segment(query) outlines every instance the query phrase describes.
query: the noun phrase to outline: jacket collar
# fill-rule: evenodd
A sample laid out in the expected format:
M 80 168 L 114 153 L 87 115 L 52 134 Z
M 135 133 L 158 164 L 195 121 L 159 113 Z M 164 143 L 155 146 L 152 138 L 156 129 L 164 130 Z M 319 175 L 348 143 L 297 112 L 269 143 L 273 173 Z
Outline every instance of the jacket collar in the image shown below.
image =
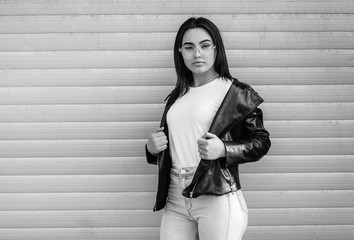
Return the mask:
M 220 137 L 224 136 L 228 131 L 231 128 L 242 120 L 246 116 L 252 112 L 255 108 L 263 102 L 263 100 L 249 85 L 242 83 L 235 79 L 232 84 L 216 114 L 211 125 L 209 132 L 214 134 Z

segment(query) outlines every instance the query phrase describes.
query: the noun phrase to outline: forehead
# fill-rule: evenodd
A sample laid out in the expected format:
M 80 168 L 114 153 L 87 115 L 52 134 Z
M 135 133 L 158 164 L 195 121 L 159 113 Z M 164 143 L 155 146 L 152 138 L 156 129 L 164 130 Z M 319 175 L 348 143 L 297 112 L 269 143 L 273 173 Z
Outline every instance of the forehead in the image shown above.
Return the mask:
M 193 28 L 188 30 L 184 33 L 184 35 L 182 40 L 182 44 L 186 43 L 184 42 L 199 43 L 204 40 L 208 40 L 212 41 L 212 39 L 208 32 L 202 28 Z

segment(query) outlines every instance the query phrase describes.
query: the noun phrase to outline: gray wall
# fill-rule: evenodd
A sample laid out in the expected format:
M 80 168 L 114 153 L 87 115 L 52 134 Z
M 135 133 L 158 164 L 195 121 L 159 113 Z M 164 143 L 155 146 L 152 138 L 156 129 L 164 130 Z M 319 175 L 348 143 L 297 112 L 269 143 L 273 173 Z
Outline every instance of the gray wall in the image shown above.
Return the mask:
M 351 239 L 354 234 L 354 1 L 296 0 L 201 1 L 193 0 L 144 1 L 84 0 L 78 1 L 56 0 L 7 0 L 0 3 L 0 239 L 12 240 L 87 239 L 157 239 L 161 214 L 152 212 L 157 179 L 157 169 L 145 163 L 143 148 L 148 134 L 157 127 L 163 107 L 163 100 L 175 84 L 172 54 L 173 39 L 180 24 L 190 16 L 205 16 L 214 21 L 222 31 L 232 73 L 237 78 L 252 85 L 264 99 L 265 124 L 271 133 L 273 145 L 269 155 L 259 162 L 241 166 L 243 190 L 250 210 L 249 225 L 244 240 L 324 239 L 331 240 Z

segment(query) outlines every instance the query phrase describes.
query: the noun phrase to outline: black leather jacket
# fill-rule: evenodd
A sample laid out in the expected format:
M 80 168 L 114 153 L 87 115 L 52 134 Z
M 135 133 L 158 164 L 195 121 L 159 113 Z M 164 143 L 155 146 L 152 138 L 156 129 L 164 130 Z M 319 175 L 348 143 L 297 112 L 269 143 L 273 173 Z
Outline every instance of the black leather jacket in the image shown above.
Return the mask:
M 181 193 L 186 197 L 191 197 L 195 198 L 203 194 L 220 195 L 226 194 L 241 188 L 239 177 L 238 165 L 244 163 L 257 161 L 263 157 L 268 151 L 271 145 L 268 132 L 263 125 L 263 116 L 262 111 L 258 107 L 264 100 L 247 84 L 234 80 L 231 86 L 215 116 L 211 125 L 209 132 L 215 134 L 224 142 L 227 156 L 216 160 L 205 160 L 201 159 L 191 184 Z M 159 169 L 158 180 L 158 187 L 154 212 L 164 208 L 166 202 L 170 180 L 170 171 L 172 163 L 168 148 L 162 152 L 157 156 L 151 155 L 145 146 L 147 162 L 151 164 L 157 164 Z M 165 127 L 165 133 L 168 137 L 168 127 L 166 121 L 166 114 L 173 103 L 166 105 L 160 125 Z

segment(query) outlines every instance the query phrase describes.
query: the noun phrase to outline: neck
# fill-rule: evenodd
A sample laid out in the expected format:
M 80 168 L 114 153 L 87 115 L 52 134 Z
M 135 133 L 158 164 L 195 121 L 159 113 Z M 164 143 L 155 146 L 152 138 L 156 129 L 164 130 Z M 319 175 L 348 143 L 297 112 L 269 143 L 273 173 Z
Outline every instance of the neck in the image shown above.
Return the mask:
M 219 74 L 217 72 L 213 71 L 212 73 L 206 73 L 202 75 L 198 74 L 194 74 L 194 87 L 199 87 L 204 85 L 214 80 L 219 77 Z

